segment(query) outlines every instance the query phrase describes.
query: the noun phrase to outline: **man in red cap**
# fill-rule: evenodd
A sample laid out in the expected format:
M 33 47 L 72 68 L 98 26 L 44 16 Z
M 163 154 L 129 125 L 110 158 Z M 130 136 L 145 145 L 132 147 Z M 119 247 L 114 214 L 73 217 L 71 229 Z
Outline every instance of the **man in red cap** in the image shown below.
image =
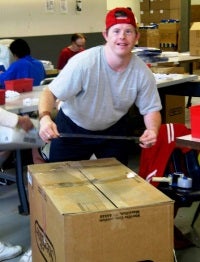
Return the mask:
M 39 104 L 40 124 L 40 136 L 47 143 L 51 141 L 49 160 L 51 162 L 60 161 L 89 159 L 93 153 L 97 158 L 114 157 L 123 163 L 127 165 L 128 159 L 127 141 L 123 139 L 120 140 L 108 139 L 109 136 L 127 136 L 127 115 L 130 108 L 135 104 L 143 116 L 146 129 L 140 137 L 140 146 L 147 147 L 154 145 L 157 139 L 158 132 L 161 122 L 161 104 L 155 80 L 151 71 L 139 57 L 132 53 L 135 43 L 139 40 L 139 35 L 134 14 L 129 8 L 119 7 L 108 12 L 105 21 L 106 27 L 103 35 L 106 41 L 105 45 L 94 47 L 86 50 L 71 58 L 59 75 L 49 85 L 42 93 Z M 57 115 L 55 122 L 51 120 L 51 112 L 57 98 L 62 101 L 61 106 Z M 64 133 L 73 134 L 73 138 L 60 138 L 60 132 Z M 91 135 L 93 138 L 80 138 L 80 134 Z M 107 136 L 107 138 L 94 138 L 95 135 Z

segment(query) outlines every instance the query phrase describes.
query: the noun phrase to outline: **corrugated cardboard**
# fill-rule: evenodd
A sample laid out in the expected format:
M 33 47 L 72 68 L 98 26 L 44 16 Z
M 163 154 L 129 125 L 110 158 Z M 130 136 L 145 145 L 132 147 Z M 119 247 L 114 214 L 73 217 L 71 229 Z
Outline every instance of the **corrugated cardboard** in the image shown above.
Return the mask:
M 165 108 L 163 108 L 164 112 L 163 117 L 163 122 L 166 123 L 181 123 L 185 124 L 185 98 L 184 96 L 166 95 L 165 100 Z
M 178 44 L 178 33 L 180 28 L 180 24 L 178 23 L 160 23 L 159 26 L 160 39 L 160 43 L 168 43 L 176 45 Z
M 140 0 L 140 10 L 143 11 L 149 11 L 150 7 L 150 3 L 149 0 Z
M 172 66 L 165 67 L 159 66 L 154 66 L 150 68 L 153 73 L 166 74 L 184 74 L 185 72 L 185 71 L 184 67 L 182 67 L 176 66 L 178 67 Z
M 190 55 L 195 55 L 199 56 L 200 54 L 200 22 L 194 22 L 191 27 L 190 30 L 190 34 L 189 32 L 190 36 L 189 43 Z
M 160 43 L 159 30 L 157 29 L 139 29 L 140 35 L 139 42 L 139 46 L 144 47 L 151 47 L 160 48 Z
M 190 21 L 191 23 L 195 22 L 199 22 L 200 20 L 199 13 L 200 15 L 200 6 L 199 4 L 195 5 L 192 4 L 190 7 Z
M 175 0 L 150 0 L 150 9 L 158 10 L 169 9 L 179 9 L 181 6 L 181 1 L 179 0 L 173 1 Z
M 128 168 L 116 160 L 112 159 L 105 159 L 32 165 L 28 166 L 28 186 L 30 206 L 31 224 L 31 239 L 33 255 L 33 262 L 43 261 L 64 262 L 109 262 L 142 261 L 147 260 L 157 262 L 173 262 L 173 201 L 159 191 L 141 178 Z

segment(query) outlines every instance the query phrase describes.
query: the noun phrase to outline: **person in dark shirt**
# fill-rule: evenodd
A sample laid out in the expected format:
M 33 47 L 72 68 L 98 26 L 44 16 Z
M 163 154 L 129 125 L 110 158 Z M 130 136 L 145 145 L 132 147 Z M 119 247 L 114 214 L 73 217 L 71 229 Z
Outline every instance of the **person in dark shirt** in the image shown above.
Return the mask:
M 3 83 L 7 80 L 14 80 L 24 78 L 33 78 L 33 85 L 35 86 L 40 85 L 40 82 L 44 79 L 46 75 L 44 67 L 41 61 L 38 60 L 32 57 L 30 48 L 28 44 L 25 40 L 19 38 L 15 40 L 10 44 L 9 48 L 13 55 L 15 60 L 8 68 L 5 72 L 1 72 L 0 75 L 0 88 L 4 88 L 5 84 Z

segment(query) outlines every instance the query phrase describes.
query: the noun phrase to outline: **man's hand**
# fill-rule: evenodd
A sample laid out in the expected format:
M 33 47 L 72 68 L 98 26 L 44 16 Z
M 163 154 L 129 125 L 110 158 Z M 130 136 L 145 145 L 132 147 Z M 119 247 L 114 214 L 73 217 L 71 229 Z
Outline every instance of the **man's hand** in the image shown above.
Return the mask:
M 59 132 L 58 132 L 56 124 L 52 120 L 49 115 L 46 115 L 42 117 L 40 121 L 40 129 L 39 134 L 41 138 L 44 142 L 49 143 L 51 139 L 59 137 Z
M 27 132 L 31 129 L 33 128 L 33 124 L 31 120 L 28 115 L 23 115 L 25 116 L 18 116 L 18 121 L 17 125 L 21 128 L 25 130 Z
M 154 145 L 155 145 L 155 144 L 157 140 L 157 132 L 156 134 L 155 130 L 152 130 L 146 129 L 142 135 L 139 139 L 140 143 L 140 146 L 143 148 L 148 148 Z

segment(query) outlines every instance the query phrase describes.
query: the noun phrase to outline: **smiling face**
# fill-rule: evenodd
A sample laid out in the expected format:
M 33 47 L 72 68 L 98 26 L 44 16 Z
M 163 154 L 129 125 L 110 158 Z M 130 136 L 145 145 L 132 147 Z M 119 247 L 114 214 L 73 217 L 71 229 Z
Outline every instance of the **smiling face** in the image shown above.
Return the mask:
M 139 34 L 135 28 L 130 24 L 126 24 L 124 23 L 122 24 L 117 24 L 110 27 L 107 31 L 103 32 L 103 35 L 107 43 L 106 44 L 115 54 L 115 55 L 123 57 L 124 56 L 130 55 L 132 50 L 139 38 Z

